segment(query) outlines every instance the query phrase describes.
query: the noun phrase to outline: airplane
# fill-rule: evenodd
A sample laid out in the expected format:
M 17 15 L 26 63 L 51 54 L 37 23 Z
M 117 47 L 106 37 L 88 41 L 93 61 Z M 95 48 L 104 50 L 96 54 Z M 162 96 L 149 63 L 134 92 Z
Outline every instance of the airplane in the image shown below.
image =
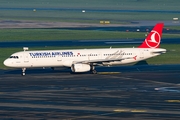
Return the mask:
M 25 74 L 26 68 L 45 67 L 52 67 L 50 68 L 59 67 L 67 67 L 71 68 L 71 71 L 75 73 L 84 72 L 90 72 L 97 75 L 97 71 L 95 70 L 95 66 L 106 66 L 119 65 L 137 62 L 140 61 L 160 55 L 163 53 L 166 53 L 166 49 L 160 48 L 159 49 L 160 45 L 164 23 L 157 23 L 148 35 L 141 45 L 136 48 L 114 48 L 92 49 L 80 49 L 58 50 L 45 50 L 33 51 L 29 51 L 27 47 L 24 47 L 24 51 L 14 53 L 8 58 L 4 61 L 4 65 L 8 67 L 18 68 L 22 68 L 22 76 L 26 75 Z

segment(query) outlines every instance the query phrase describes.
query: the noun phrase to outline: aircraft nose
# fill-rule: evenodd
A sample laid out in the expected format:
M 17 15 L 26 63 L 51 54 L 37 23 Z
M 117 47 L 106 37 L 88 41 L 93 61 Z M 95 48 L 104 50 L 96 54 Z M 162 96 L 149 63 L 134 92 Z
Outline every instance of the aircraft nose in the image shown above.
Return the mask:
M 6 66 L 10 66 L 10 61 L 7 59 L 2 63 Z

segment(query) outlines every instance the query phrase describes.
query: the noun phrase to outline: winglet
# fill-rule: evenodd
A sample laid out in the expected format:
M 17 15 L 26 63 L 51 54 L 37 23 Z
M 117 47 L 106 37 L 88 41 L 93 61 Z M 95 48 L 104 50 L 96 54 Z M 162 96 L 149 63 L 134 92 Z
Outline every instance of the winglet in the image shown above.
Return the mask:
M 159 48 L 160 46 L 161 39 L 162 35 L 162 31 L 163 29 L 164 23 L 157 23 L 148 35 L 144 41 L 138 48 Z

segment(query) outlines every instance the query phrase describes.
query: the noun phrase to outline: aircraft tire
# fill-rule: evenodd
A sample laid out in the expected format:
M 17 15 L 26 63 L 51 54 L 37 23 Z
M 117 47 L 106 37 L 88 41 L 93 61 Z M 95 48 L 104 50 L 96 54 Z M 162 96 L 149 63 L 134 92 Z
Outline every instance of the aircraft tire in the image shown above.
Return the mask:
M 20 75 L 25 76 L 25 73 L 24 72 Z
M 92 74 L 97 74 L 97 71 L 96 70 L 92 70 Z

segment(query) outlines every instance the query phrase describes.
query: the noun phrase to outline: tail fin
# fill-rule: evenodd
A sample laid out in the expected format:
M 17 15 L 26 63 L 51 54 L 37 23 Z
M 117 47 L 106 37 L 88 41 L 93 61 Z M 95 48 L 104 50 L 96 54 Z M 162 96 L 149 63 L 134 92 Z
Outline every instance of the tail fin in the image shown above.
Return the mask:
M 164 23 L 157 23 L 148 35 L 144 41 L 138 48 L 159 48 L 160 46 L 161 39 L 163 27 L 164 25 Z

